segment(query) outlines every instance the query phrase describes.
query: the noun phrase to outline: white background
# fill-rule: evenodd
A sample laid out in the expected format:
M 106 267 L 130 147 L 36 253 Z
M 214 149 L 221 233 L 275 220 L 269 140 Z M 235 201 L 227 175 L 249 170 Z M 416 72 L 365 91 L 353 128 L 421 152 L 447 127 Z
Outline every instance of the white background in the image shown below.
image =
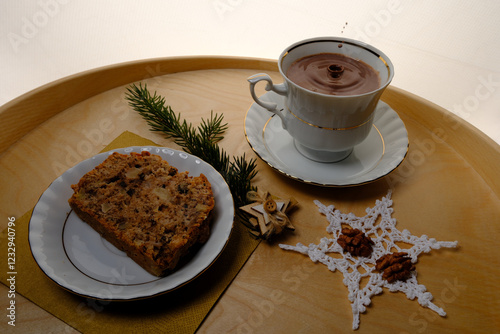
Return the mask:
M 290 0 L 158 0 L 142 1 L 120 0 L 1 0 L 0 7 L 0 105 L 44 84 L 75 73 L 111 64 L 149 58 L 190 55 L 225 55 L 277 59 L 282 50 L 292 43 L 306 38 L 324 36 L 341 36 L 361 40 L 377 47 L 389 56 L 395 67 L 395 77 L 392 84 L 429 100 L 453 112 L 480 129 L 500 144 L 500 0 L 465 1 L 436 0 L 310 0 L 306 1 Z

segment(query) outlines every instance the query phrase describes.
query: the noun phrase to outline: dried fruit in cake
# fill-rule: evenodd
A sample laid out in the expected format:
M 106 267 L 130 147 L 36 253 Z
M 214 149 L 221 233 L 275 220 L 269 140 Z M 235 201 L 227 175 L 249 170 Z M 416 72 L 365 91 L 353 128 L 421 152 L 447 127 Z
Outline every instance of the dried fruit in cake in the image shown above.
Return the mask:
M 177 169 L 170 165 L 159 156 L 143 151 L 142 153 L 120 154 L 115 152 L 94 169 L 83 176 L 78 183 L 72 186 L 74 193 L 68 202 L 77 215 L 107 240 L 125 253 L 148 272 L 156 276 L 163 276 L 175 268 L 181 259 L 194 244 L 206 242 L 210 234 L 210 218 L 215 203 L 210 183 L 204 174 L 193 178 L 186 172 L 179 173 Z

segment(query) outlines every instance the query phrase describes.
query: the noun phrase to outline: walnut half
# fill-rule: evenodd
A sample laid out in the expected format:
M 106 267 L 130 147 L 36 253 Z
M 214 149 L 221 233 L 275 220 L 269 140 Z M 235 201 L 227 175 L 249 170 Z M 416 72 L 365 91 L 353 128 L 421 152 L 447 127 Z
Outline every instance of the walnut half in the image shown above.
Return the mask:
M 340 234 L 336 242 L 343 248 L 344 252 L 348 252 L 354 256 L 358 256 L 369 257 L 372 252 L 372 245 L 375 243 L 368 237 L 359 229 L 352 229 L 347 227 L 342 229 L 342 234 Z
M 415 270 L 415 266 L 411 263 L 411 259 L 408 257 L 407 253 L 401 252 L 397 252 L 395 253 L 387 254 L 377 259 L 375 269 L 383 273 L 382 277 L 390 283 L 392 283 L 397 280 L 404 281 L 411 276 L 411 271 Z

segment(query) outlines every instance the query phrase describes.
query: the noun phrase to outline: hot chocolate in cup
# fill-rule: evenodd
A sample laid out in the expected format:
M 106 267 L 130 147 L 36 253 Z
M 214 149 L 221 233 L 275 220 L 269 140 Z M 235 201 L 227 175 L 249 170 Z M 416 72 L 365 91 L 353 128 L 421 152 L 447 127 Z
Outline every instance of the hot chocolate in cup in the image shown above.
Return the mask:
M 394 76 L 394 69 L 391 61 L 383 52 L 372 46 L 356 40 L 332 37 L 324 37 L 304 40 L 291 45 L 283 51 L 278 60 L 279 71 L 285 82 L 275 85 L 268 74 L 260 73 L 249 77 L 251 95 L 257 104 L 274 113 L 281 118 L 283 128 L 290 134 L 298 151 L 307 158 L 322 162 L 336 162 L 344 159 L 351 154 L 354 147 L 364 141 L 372 129 L 374 113 L 381 95 Z M 262 80 L 267 81 L 266 90 L 285 96 L 283 108 L 278 109 L 276 104 L 263 101 L 255 95 L 255 85 Z

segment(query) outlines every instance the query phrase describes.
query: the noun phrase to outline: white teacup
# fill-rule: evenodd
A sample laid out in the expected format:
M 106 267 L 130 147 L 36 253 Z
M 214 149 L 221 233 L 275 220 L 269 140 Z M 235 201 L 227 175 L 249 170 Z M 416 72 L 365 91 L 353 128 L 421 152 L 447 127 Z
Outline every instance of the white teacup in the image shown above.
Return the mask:
M 283 128 L 293 137 L 296 148 L 304 156 L 315 161 L 326 162 L 336 162 L 344 159 L 352 152 L 353 148 L 364 140 L 372 129 L 373 117 L 374 112 L 381 95 L 394 76 L 394 69 L 392 63 L 384 53 L 374 47 L 362 42 L 350 39 L 333 37 L 324 37 L 305 40 L 295 43 L 283 51 L 278 60 L 279 70 L 284 80 L 282 84 L 274 84 L 269 76 L 264 73 L 255 74 L 249 78 L 251 94 L 256 103 L 277 115 L 281 118 Z M 370 92 L 357 95 L 334 95 L 318 93 L 304 88 L 291 81 L 286 74 L 288 69 L 295 61 L 304 57 L 322 53 L 335 53 L 345 55 L 368 64 L 379 73 L 380 81 L 380 87 Z M 266 90 L 285 96 L 284 109 L 279 110 L 276 104 L 263 101 L 256 96 L 255 84 L 263 80 L 267 82 Z

